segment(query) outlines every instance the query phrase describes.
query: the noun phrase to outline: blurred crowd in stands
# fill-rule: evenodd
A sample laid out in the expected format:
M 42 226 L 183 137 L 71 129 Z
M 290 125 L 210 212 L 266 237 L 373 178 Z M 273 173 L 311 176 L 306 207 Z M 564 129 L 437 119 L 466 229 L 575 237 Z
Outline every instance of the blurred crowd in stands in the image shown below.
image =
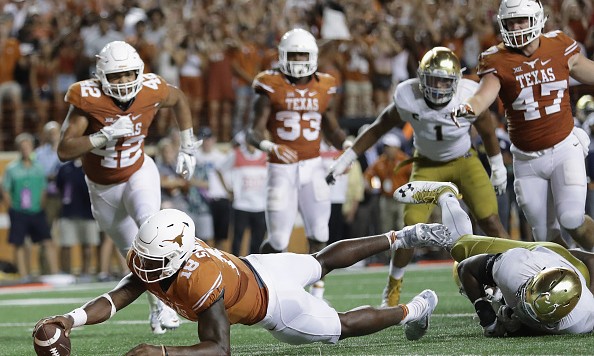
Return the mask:
M 500 0 L 341 0 L 53 0 L 0 0 L 0 151 L 18 150 L 17 143 L 29 140 L 29 136 L 15 141 L 17 135 L 28 132 L 39 148 L 46 143 L 55 148 L 54 140 L 43 135 L 60 127 L 68 109 L 63 99 L 70 85 L 77 81 L 94 77 L 95 56 L 106 43 L 123 39 L 135 47 L 145 62 L 145 72 L 157 73 L 184 91 L 191 104 L 195 130 L 201 138 L 227 144 L 220 155 L 202 155 L 215 158 L 204 159 L 194 181 L 188 183 L 172 174 L 171 162 L 175 161 L 177 146 L 176 129 L 172 111 L 161 110 L 146 143 L 155 145 L 161 172 L 164 206 L 187 206 L 197 221 L 209 215 L 208 205 L 214 200 L 228 200 L 228 209 L 233 209 L 232 177 L 214 193 L 212 179 L 219 179 L 235 165 L 226 154 L 246 145 L 240 137 L 249 120 L 249 108 L 252 95 L 251 82 L 260 71 L 274 67 L 278 56 L 276 46 L 281 35 L 291 28 L 305 28 L 317 36 L 320 49 L 318 70 L 338 77 L 340 89 L 337 102 L 341 126 L 353 136 L 363 124 L 370 123 L 380 111 L 391 102 L 393 88 L 400 82 L 416 75 L 418 61 L 427 50 L 435 46 L 446 46 L 457 54 L 466 70 L 464 75 L 473 76 L 480 52 L 500 42 L 496 17 Z M 560 29 L 580 42 L 588 58 L 594 55 L 594 12 L 591 0 L 544 0 L 545 12 L 549 17 L 544 30 Z M 349 177 L 350 194 L 366 179 L 368 192 L 374 192 L 372 177 L 364 177 L 365 168 L 376 160 L 383 148 L 381 143 L 378 151 L 365 154 L 371 161 L 352 171 L 360 177 Z M 356 211 L 368 198 L 361 192 L 349 200 L 342 212 L 355 227 Z M 581 95 L 594 92 L 590 87 L 576 86 L 572 96 L 576 101 Z M 409 134 L 399 135 L 401 149 L 410 154 Z M 49 273 L 59 270 L 70 272 L 69 260 L 65 265 L 48 267 Z M 54 171 L 47 173 L 48 182 L 55 183 L 59 168 L 53 167 Z M 213 231 L 197 231 L 206 240 L 218 230 L 215 225 Z M 74 242 L 70 241 L 61 245 L 65 254 Z M 257 216 L 263 220 L 263 206 L 258 204 Z M 370 213 L 359 218 L 365 219 L 377 218 L 378 214 Z M 52 192 L 64 202 L 64 191 Z M 81 273 L 89 274 L 89 266 L 83 266 Z M 236 236 L 233 251 L 240 251 Z M 352 234 L 365 234 L 376 231 L 356 231 Z M 96 246 L 99 239 L 84 243 Z M 226 214 L 233 216 L 239 212 L 229 210 Z M 75 163 L 68 169 L 75 170 L 80 168 Z M 500 137 L 505 138 L 503 121 Z M 104 266 L 102 279 L 109 271 Z M 107 255 L 111 254 L 111 246 L 105 249 Z M 209 142 L 203 150 L 212 149 Z M 347 197 L 338 200 L 342 206 Z M 77 218 L 88 219 L 88 214 Z

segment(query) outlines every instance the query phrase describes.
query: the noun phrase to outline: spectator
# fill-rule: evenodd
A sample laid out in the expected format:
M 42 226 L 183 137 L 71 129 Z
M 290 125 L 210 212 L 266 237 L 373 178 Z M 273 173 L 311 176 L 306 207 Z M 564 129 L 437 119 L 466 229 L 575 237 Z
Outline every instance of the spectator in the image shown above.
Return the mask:
M 15 144 L 19 152 L 19 157 L 8 165 L 5 172 L 2 186 L 4 199 L 9 210 L 10 226 L 8 242 L 14 246 L 17 269 L 23 283 L 32 281 L 30 261 L 27 257 L 30 253 L 30 247 L 24 242 L 27 236 L 31 237 L 32 242 L 42 244 L 50 274 L 58 274 L 57 256 L 43 208 L 45 201 L 47 184 L 45 173 L 42 166 L 34 158 L 33 153 L 34 137 L 27 133 L 21 133 L 15 139 Z
M 256 35 L 254 30 L 250 30 L 244 26 L 238 27 L 238 47 L 234 50 L 231 64 L 234 76 L 234 83 L 235 95 L 234 110 L 232 126 L 232 134 L 234 135 L 243 130 L 246 123 L 247 115 L 253 94 L 251 84 L 256 75 L 260 72 L 262 59 L 257 45 L 254 40 Z
M 231 171 L 231 185 L 227 189 L 232 197 L 233 219 L 233 228 L 232 254 L 240 256 L 242 242 L 245 231 L 249 226 L 250 234 L 249 254 L 258 253 L 266 231 L 265 209 L 266 203 L 267 155 L 245 141 L 245 133 L 241 132 L 236 135 L 234 140 L 237 144 L 221 167 L 220 176 L 226 171 Z
M 60 239 L 59 244 L 61 248 L 60 252 L 61 268 L 63 272 L 72 273 L 71 254 L 71 247 L 80 243 L 81 251 L 81 268 L 79 277 L 81 281 L 89 282 L 91 279 L 91 265 L 93 250 L 98 246 L 100 241 L 98 224 L 94 219 L 91 210 L 91 204 L 81 160 L 77 159 L 66 163 L 59 168 L 56 178 L 56 184 L 60 192 L 62 206 L 59 220 L 60 234 Z
M 5 14 L 0 15 L 0 61 L 2 64 L 0 67 L 0 129 L 3 132 L 12 132 L 19 135 L 23 130 L 24 120 L 24 114 L 22 102 L 22 91 L 21 87 L 15 80 L 14 72 L 18 62 L 21 57 L 20 44 L 18 40 L 10 35 L 11 28 L 13 19 L 11 15 Z M 8 101 L 12 107 L 11 123 L 14 125 L 5 130 L 3 128 L 5 109 L 3 103 Z M 4 149 L 4 141 L 9 137 L 0 137 L 0 149 Z
M 196 157 L 198 166 L 201 166 L 206 171 L 208 186 L 206 191 L 202 191 L 205 195 L 206 200 L 208 201 L 213 220 L 214 228 L 214 245 L 217 249 L 221 249 L 223 243 L 227 240 L 230 221 L 231 205 L 230 198 L 223 182 L 224 177 L 220 174 L 218 170 L 226 159 L 226 154 L 216 147 L 216 137 L 213 132 L 209 127 L 204 126 L 199 129 L 197 138 L 204 141 Z
M 410 157 L 401 150 L 401 139 L 394 133 L 387 133 L 382 140 L 384 149 L 378 160 L 366 169 L 364 175 L 366 185 L 372 188 L 379 189 L 381 193 L 379 202 L 380 210 L 380 215 L 381 231 L 398 230 L 404 228 L 404 205 L 398 202 L 393 199 L 393 194 L 396 188 L 408 182 L 412 169 L 410 164 L 400 167 L 398 166 Z

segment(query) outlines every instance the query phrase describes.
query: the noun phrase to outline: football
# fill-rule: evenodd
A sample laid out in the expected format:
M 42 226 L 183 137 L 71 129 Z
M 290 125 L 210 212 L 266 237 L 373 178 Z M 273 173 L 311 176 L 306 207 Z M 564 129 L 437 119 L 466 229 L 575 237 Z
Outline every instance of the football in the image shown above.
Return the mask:
M 38 328 L 38 329 L 33 336 L 34 348 L 37 355 L 42 356 L 69 356 L 71 352 L 71 343 L 69 337 L 65 336 L 64 330 L 60 325 L 54 324 L 45 324 Z

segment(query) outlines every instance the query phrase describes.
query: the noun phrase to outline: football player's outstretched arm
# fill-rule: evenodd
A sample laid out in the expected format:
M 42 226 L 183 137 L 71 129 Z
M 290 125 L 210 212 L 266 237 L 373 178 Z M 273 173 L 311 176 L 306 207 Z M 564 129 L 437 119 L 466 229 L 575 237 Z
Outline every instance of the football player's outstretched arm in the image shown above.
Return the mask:
M 361 154 L 378 141 L 381 136 L 382 136 L 392 128 L 402 126 L 403 122 L 400 117 L 394 104 L 392 103 L 386 107 L 371 125 L 361 134 L 355 140 L 353 146 L 345 150 L 333 163 L 329 169 L 326 178 L 327 184 L 333 184 L 336 177 L 346 173 L 350 166 L 357 158 Z
M 89 123 L 85 112 L 71 105 L 61 129 L 61 136 L 57 151 L 58 157 L 63 161 L 72 160 L 90 151 L 94 148 L 89 137 L 89 136 L 84 135 Z
M 356 138 L 352 148 L 359 156 L 373 145 L 386 133 L 395 127 L 402 127 L 404 124 L 399 115 L 396 107 L 393 102 L 384 109 L 369 127 L 369 128 Z
M 101 323 L 109 319 L 119 310 L 126 307 L 140 296 L 146 289 L 141 281 L 130 273 L 129 275 L 123 278 L 113 290 L 94 299 L 67 314 L 42 319 L 36 324 L 33 334 L 41 325 L 51 323 L 62 325 L 64 327 L 66 336 L 68 337 L 72 328 L 84 325 L 89 325 Z
M 162 104 L 162 107 L 172 107 L 180 130 L 181 131 L 188 129 L 193 128 L 192 124 L 193 125 L 190 107 L 187 98 L 183 92 L 178 88 L 173 86 L 169 86 L 169 94 L 165 100 Z
M 472 116 L 479 115 L 489 108 L 489 107 L 496 99 L 501 88 L 501 84 L 499 79 L 494 73 L 487 73 L 481 79 L 477 91 L 463 103 L 452 110 L 452 117 L 455 121 L 456 117 L 463 117 L 468 115 Z
M 222 294 L 220 298 L 198 316 L 198 334 L 200 341 L 198 344 L 187 346 L 169 346 L 142 344 L 129 351 L 125 356 L 159 356 L 166 355 L 170 356 L 181 355 L 231 355 L 230 338 L 230 324 L 225 309 Z
M 576 53 L 569 60 L 570 73 L 573 78 L 584 84 L 593 85 L 594 83 L 594 61 L 590 60 L 580 53 Z

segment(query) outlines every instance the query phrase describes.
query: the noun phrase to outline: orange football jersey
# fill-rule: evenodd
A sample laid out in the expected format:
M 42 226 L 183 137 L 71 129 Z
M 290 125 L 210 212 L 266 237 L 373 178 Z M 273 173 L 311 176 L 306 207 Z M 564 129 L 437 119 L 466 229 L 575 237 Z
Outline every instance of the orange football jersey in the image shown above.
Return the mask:
M 258 74 L 252 85 L 256 93 L 268 96 L 271 102 L 271 112 L 267 124 L 267 128 L 271 134 L 273 142 L 288 146 L 297 152 L 299 161 L 319 157 L 321 137 L 321 122 L 332 97 L 336 92 L 336 81 L 334 77 L 318 72 L 307 84 L 297 85 L 290 83 L 283 74 L 278 71 L 268 70 Z M 284 163 L 272 154 L 269 162 L 276 163 Z
M 580 52 L 580 48 L 575 41 L 559 30 L 540 35 L 540 46 L 531 56 L 527 57 L 518 51 L 506 47 L 502 44 L 490 48 L 481 54 L 477 71 L 479 77 L 492 72 L 499 78 L 501 85 L 499 96 L 504 105 L 510 139 L 513 144 L 523 151 L 536 151 L 549 148 L 566 138 L 573 129 L 573 118 L 570 105 L 569 88 L 569 72 L 568 61 L 571 56 Z
M 207 309 L 220 298 L 224 296 L 224 304 L 231 324 L 238 323 L 248 325 L 254 324 L 265 318 L 268 304 L 268 292 L 265 286 L 259 282 L 254 273 L 244 261 L 233 255 L 210 247 L 201 240 L 196 239 L 195 252 L 184 264 L 167 290 L 163 291 L 160 283 L 145 283 L 146 288 L 182 316 L 191 321 L 197 321 L 200 313 Z M 132 262 L 137 255 L 132 248 L 127 255 L 129 270 L 134 271 Z
M 102 90 L 100 82 L 96 79 L 77 82 L 71 85 L 65 97 L 65 101 L 87 113 L 89 124 L 84 135 L 93 134 L 105 126 L 110 125 L 120 117 L 129 116 L 133 123 L 134 131 L 132 135 L 118 140 L 108 141 L 104 147 L 96 148 L 83 155 L 82 159 L 84 172 L 92 182 L 106 185 L 115 184 L 127 181 L 131 175 L 141 167 L 144 161 L 144 139 L 160 105 L 169 95 L 169 87 L 166 81 L 158 75 L 151 73 L 144 73 L 143 87 L 136 96 L 131 106 L 126 111 L 119 108 L 111 97 L 107 96 Z

